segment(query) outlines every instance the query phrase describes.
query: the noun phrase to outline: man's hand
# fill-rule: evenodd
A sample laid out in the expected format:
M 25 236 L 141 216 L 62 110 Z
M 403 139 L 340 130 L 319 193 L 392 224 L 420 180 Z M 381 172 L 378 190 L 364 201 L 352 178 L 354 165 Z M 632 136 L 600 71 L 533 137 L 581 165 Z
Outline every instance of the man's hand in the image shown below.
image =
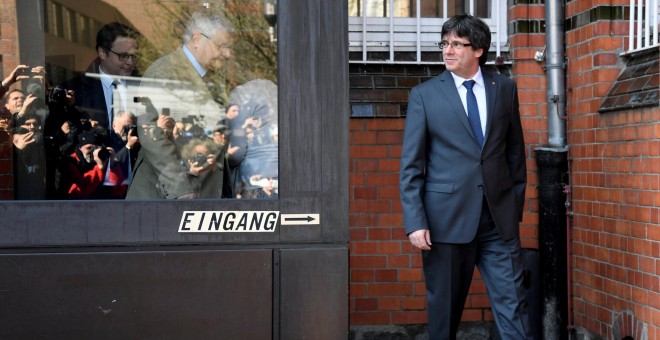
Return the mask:
M 25 79 L 29 79 L 29 77 L 30 67 L 26 65 L 18 65 L 2 82 L 2 86 L 8 87 L 17 81 Z
M 8 118 L 4 117 L 0 117 L 0 130 L 3 131 L 9 131 L 10 129 L 10 122 Z
M 430 233 L 428 229 L 418 230 L 413 232 L 408 235 L 409 239 L 414 247 L 423 250 L 431 250 L 431 242 Z
M 129 149 L 133 149 L 139 142 L 139 139 L 137 135 L 133 135 L 134 131 L 134 129 L 130 129 L 128 132 L 127 142 L 127 146 Z
M 239 146 L 234 146 L 230 144 L 227 150 L 227 154 L 229 155 L 233 155 L 235 152 L 239 150 Z
M 104 170 L 107 163 L 110 158 L 109 156 L 107 159 L 102 159 L 99 154 L 103 149 L 107 150 L 111 155 L 114 154 L 114 150 L 110 147 L 102 148 L 104 147 L 97 147 L 93 152 L 93 158 L 97 165 L 101 170 Z
M 42 66 L 36 66 L 31 68 L 30 72 L 32 73 L 31 78 L 36 79 L 43 85 L 45 82 L 46 76 L 46 72 L 44 67 Z
M 75 91 L 73 90 L 67 90 L 66 96 L 66 100 L 67 106 L 71 107 L 74 106 L 75 102 Z
M 29 94 L 25 99 L 21 108 L 18 114 L 19 117 L 23 117 L 29 111 L 31 106 L 37 101 L 38 97 L 32 94 Z
M 27 132 L 29 133 L 21 134 L 14 134 L 13 138 L 13 142 L 16 148 L 20 150 L 24 149 L 29 145 L 35 142 L 34 138 L 33 137 L 34 133 L 32 132 Z
M 175 122 L 173 118 L 169 116 L 159 115 L 156 125 L 163 130 L 170 129 L 170 130 L 174 128 Z
M 196 162 L 191 161 L 193 160 L 188 160 L 189 170 L 188 168 L 188 173 L 194 176 L 198 176 L 206 172 L 215 168 L 215 157 L 212 155 L 208 155 L 207 158 L 207 163 L 203 165 L 200 165 Z

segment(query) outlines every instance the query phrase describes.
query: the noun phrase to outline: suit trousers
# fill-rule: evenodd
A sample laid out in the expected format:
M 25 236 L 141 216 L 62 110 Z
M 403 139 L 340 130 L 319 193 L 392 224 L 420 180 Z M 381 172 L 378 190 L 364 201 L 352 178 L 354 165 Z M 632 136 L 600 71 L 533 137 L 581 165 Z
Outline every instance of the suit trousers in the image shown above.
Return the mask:
M 428 300 L 428 317 L 429 339 L 434 340 L 456 339 L 456 335 L 476 265 L 487 288 L 490 303 L 500 337 L 508 340 L 532 338 L 530 326 L 526 293 L 523 283 L 523 263 L 519 237 L 509 240 L 503 240 L 496 229 L 485 196 L 477 234 L 472 242 L 465 244 L 433 243 L 430 250 L 422 252 L 424 273 Z

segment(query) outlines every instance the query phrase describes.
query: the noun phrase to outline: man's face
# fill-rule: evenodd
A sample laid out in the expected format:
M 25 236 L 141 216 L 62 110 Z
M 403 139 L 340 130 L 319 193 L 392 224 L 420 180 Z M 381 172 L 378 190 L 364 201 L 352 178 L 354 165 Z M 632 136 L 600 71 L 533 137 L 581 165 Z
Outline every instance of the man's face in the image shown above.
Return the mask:
M 32 118 L 26 120 L 22 127 L 26 129 L 30 132 L 34 132 L 39 128 L 37 119 Z
M 201 144 L 194 146 L 194 153 L 197 154 L 209 155 L 209 151 L 208 149 L 205 145 Z
M 220 131 L 216 131 L 214 132 L 213 133 L 212 138 L 215 143 L 219 145 L 223 145 L 226 143 L 226 139 L 225 135 L 221 132 Z
M 96 148 L 96 145 L 92 144 L 85 144 L 79 147 L 83 156 L 87 162 L 91 162 L 93 159 L 93 152 Z
M 483 49 L 474 50 L 472 46 L 467 46 L 456 48 L 450 45 L 452 42 L 467 43 L 471 43 L 467 39 L 456 36 L 454 32 L 452 32 L 445 36 L 444 35 L 442 40 L 450 43 L 442 52 L 446 68 L 446 69 L 463 78 L 470 78 L 476 74 L 479 66 L 479 58 L 483 53 Z
M 237 105 L 233 105 L 227 110 L 226 114 L 226 118 L 230 120 L 231 120 L 237 117 L 239 112 L 238 106 Z
M 221 66 L 223 60 L 231 57 L 231 48 L 230 50 L 231 36 L 226 32 L 221 31 L 211 35 L 207 35 L 200 33 L 196 33 L 192 36 L 195 52 L 193 52 L 197 60 L 205 69 L 213 71 L 218 70 Z
M 135 39 L 128 37 L 117 37 L 113 43 L 110 50 L 99 48 L 97 52 L 101 61 L 101 67 L 105 73 L 112 75 L 126 76 L 130 76 L 136 67 L 137 63 L 137 59 L 136 55 L 138 51 L 138 44 Z
M 6 108 L 13 114 L 17 113 L 21 110 L 25 96 L 23 93 L 16 91 L 11 93 L 10 93 L 5 105 Z
M 131 116 L 127 114 L 119 114 L 113 121 L 112 126 L 115 133 L 123 137 L 127 137 L 128 136 L 123 136 L 122 134 L 124 127 L 135 123 Z

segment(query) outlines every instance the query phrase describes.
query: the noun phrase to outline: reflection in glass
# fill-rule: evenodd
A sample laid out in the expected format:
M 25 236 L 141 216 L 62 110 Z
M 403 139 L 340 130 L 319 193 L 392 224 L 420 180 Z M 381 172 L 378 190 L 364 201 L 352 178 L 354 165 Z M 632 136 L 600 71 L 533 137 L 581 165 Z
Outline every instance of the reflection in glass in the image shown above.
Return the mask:
M 45 0 L 31 13 L 44 13 L 45 46 L 43 68 L 33 65 L 17 66 L 6 72 L 3 87 L 5 104 L 0 115 L 0 161 L 10 160 L 11 169 L 0 168 L 5 175 L 12 175 L 14 182 L 0 189 L 1 199 L 125 199 L 240 198 L 278 198 L 278 118 L 277 107 L 276 0 L 265 0 L 262 5 L 245 10 L 244 1 L 189 2 L 114 0 L 77 3 Z

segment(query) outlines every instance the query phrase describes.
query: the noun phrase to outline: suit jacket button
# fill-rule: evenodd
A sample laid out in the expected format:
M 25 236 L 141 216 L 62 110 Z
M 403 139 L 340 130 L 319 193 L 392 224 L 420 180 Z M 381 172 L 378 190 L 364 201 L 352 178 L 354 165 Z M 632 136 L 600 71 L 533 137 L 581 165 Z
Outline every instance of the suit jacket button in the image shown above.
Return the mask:
M 480 162 L 481 165 L 485 164 L 485 162 L 486 161 L 482 160 Z
M 484 186 L 480 184 L 479 186 L 478 184 L 478 189 L 480 190 L 484 190 Z

